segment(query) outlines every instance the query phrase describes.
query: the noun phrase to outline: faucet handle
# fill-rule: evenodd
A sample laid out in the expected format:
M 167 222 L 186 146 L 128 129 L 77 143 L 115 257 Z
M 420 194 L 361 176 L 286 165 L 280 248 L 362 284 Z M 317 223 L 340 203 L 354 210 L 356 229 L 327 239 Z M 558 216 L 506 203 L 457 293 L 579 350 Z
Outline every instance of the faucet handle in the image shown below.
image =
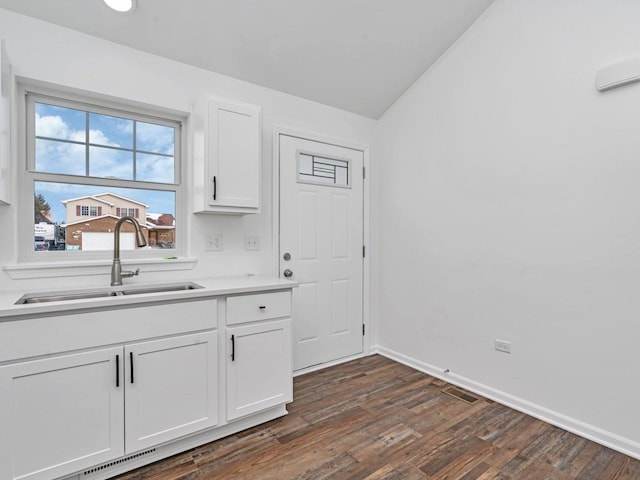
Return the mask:
M 140 268 L 138 268 L 134 271 L 122 271 L 121 273 L 121 277 L 127 278 L 139 275 L 140 272 Z

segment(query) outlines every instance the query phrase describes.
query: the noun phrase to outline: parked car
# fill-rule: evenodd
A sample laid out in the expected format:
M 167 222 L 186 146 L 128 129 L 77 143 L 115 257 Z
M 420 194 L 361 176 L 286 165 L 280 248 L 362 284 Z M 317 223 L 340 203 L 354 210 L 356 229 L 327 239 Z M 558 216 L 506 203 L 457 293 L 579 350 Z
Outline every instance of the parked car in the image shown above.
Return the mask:
M 43 251 L 48 249 L 48 243 L 43 236 L 35 236 L 34 239 L 34 245 L 35 251 Z

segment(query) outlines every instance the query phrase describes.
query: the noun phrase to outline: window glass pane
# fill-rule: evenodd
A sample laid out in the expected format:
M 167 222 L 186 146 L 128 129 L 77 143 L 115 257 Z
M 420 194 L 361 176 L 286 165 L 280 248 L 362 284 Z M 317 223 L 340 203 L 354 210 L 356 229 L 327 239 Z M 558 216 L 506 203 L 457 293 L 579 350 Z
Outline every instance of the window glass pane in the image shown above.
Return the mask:
M 105 177 L 129 180 L 133 180 L 133 155 L 131 151 L 126 151 L 108 148 L 91 146 L 89 149 L 89 155 L 90 159 L 89 166 L 89 175 L 95 177 Z
M 142 181 L 166 183 L 174 183 L 175 179 L 174 156 L 163 156 L 138 153 L 136 157 L 136 179 Z
M 36 181 L 34 185 L 34 249 L 38 251 L 44 250 L 91 251 L 102 250 L 113 251 L 113 229 L 120 216 L 127 214 L 136 217 L 142 228 L 150 248 L 175 248 L 176 236 L 176 192 L 94 186 Z M 121 249 L 134 248 L 129 224 L 122 227 Z M 97 214 L 94 219 L 92 211 Z M 83 217 L 83 210 L 87 213 Z
M 35 103 L 35 132 L 36 136 L 85 142 L 86 140 L 86 113 L 83 111 L 39 103 Z
M 327 185 L 350 188 L 349 181 L 349 174 L 350 162 L 346 160 L 337 159 L 309 154 L 298 153 L 298 182 L 303 183 Z
M 299 159 L 299 173 L 306 175 L 313 175 L 313 157 L 309 155 L 304 154 L 300 154 Z
M 36 170 L 42 172 L 57 173 L 75 175 L 86 175 L 86 155 L 85 146 L 77 144 L 53 140 L 48 140 L 36 139 L 35 166 Z
M 141 122 L 136 122 L 136 149 L 142 151 L 154 153 L 160 153 L 174 156 L 175 131 L 174 127 L 170 127 Z
M 133 120 L 111 116 L 92 113 L 89 116 L 89 133 L 90 143 L 94 144 L 119 147 L 133 149 Z

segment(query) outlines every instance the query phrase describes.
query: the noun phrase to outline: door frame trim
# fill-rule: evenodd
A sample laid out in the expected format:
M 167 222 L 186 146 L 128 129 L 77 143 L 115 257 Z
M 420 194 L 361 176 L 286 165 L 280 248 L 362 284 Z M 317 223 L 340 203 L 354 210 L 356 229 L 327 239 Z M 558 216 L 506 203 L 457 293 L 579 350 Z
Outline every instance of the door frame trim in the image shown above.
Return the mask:
M 319 134 L 279 125 L 273 125 L 272 149 L 273 153 L 272 160 L 272 243 L 274 253 L 272 267 L 272 274 L 279 278 L 280 274 L 279 262 L 280 248 L 280 184 L 279 180 L 280 170 L 280 136 L 283 135 L 359 151 L 363 153 L 363 163 L 366 173 L 363 183 L 363 240 L 367 251 L 363 263 L 363 303 L 362 308 L 365 333 L 363 340 L 363 350 L 361 356 L 369 355 L 371 342 L 370 289 L 370 261 L 372 252 L 370 230 L 370 183 L 371 176 L 369 146 L 357 142 Z M 345 359 L 341 359 L 339 363 L 354 358 L 350 357 Z

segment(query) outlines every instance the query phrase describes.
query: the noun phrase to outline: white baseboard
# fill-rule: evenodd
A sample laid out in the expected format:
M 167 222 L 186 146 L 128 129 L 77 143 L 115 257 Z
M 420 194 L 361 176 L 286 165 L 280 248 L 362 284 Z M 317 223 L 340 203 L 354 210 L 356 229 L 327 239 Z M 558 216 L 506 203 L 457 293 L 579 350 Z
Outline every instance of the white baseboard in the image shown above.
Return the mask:
M 369 348 L 372 355 L 376 353 L 430 375 L 475 393 L 526 414 L 627 455 L 640 460 L 640 443 L 628 439 L 573 418 L 556 412 L 542 406 L 474 381 L 470 379 L 450 372 L 445 373 L 445 369 L 419 361 L 394 351 L 378 345 L 373 345 Z
M 328 362 L 320 364 L 315 365 L 294 371 L 293 376 L 295 377 L 309 373 L 326 368 L 344 363 L 364 357 L 369 355 L 369 353 L 362 352 L 351 356 L 345 357 Z

